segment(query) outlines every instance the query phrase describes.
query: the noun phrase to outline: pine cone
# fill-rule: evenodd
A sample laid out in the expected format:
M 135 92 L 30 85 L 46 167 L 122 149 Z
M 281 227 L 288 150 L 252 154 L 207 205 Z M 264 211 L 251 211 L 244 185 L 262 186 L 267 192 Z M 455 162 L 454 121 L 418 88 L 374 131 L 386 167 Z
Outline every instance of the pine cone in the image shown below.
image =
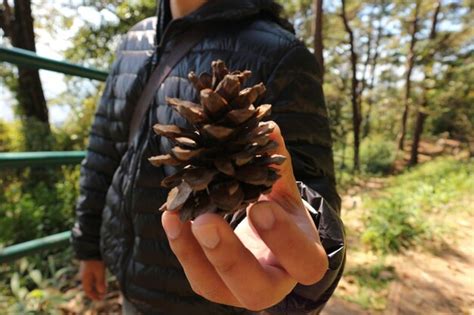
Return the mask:
M 230 73 L 222 60 L 212 62 L 212 75 L 204 72 L 198 76 L 193 72 L 189 73 L 189 80 L 200 93 L 200 104 L 168 97 L 167 103 L 188 121 L 192 128 L 188 129 L 172 125 L 164 125 L 156 124 L 153 128 L 156 133 L 172 140 L 175 146 L 169 154 L 152 157 L 148 160 L 155 166 L 170 165 L 183 167 L 179 172 L 162 180 L 162 186 L 171 189 L 166 202 L 160 210 L 180 211 L 180 217 L 183 221 L 193 219 L 202 213 L 211 212 L 223 215 L 235 212 L 258 200 L 260 195 L 269 193 L 275 181 L 280 177 L 277 170 L 271 166 L 282 164 L 285 160 L 284 156 L 270 153 L 277 147 L 277 143 L 268 137 L 274 127 L 268 122 L 262 122 L 263 118 L 270 114 L 271 105 L 265 104 L 255 108 L 253 104 L 266 90 L 262 83 L 241 90 L 241 86 L 251 75 L 250 71 L 238 71 Z

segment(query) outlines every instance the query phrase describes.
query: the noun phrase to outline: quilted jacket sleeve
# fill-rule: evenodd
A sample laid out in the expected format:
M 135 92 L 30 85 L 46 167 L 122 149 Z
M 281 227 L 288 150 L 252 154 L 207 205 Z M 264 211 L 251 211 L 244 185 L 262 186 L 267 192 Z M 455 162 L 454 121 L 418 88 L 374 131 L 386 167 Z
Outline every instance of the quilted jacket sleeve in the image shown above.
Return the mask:
M 329 259 L 329 268 L 321 281 L 311 286 L 299 285 L 280 303 L 265 312 L 271 314 L 312 314 L 321 308 L 333 293 L 342 274 L 345 258 L 345 241 L 343 224 L 340 218 L 340 199 L 336 191 L 330 130 L 325 102 L 321 84 L 319 67 L 313 55 L 301 44 L 296 44 L 279 62 L 267 83 L 268 92 L 264 102 L 273 103 L 272 118 L 280 127 L 287 146 L 292 157 L 294 171 L 297 179 L 302 198 L 308 202 L 315 211 L 312 215 L 320 234 L 322 244 L 326 251 Z
M 104 207 L 106 195 L 112 179 L 126 148 L 126 132 L 123 120 L 119 120 L 121 100 L 116 97 L 114 90 L 120 89 L 120 77 L 116 74 L 117 62 L 116 62 L 106 82 L 105 91 L 98 107 L 90 133 L 86 157 L 81 164 L 80 193 L 76 207 L 76 220 L 72 232 L 72 244 L 78 259 L 85 260 L 100 259 L 100 229 L 102 218 L 102 211 Z

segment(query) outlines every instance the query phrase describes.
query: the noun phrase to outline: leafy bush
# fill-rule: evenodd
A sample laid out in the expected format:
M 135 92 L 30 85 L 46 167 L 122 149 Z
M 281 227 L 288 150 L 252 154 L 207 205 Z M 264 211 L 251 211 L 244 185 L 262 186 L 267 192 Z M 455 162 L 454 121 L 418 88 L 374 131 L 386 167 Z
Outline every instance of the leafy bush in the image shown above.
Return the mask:
M 13 173 L 4 172 L 0 178 L 0 186 L 4 187 L 0 194 L 0 247 L 6 245 L 25 241 L 55 233 L 64 231 L 70 228 L 72 223 L 74 204 L 78 194 L 78 187 L 79 167 L 64 167 L 56 171 L 55 177 L 58 179 L 55 183 L 39 182 L 32 183 L 27 181 L 29 171 L 20 172 L 20 175 Z
M 63 314 L 59 310 L 59 306 L 71 298 L 65 291 L 76 283 L 72 280 L 77 272 L 77 263 L 72 261 L 71 257 L 72 255 L 71 249 L 59 252 L 44 252 L 40 254 L 19 260 L 12 264 L 0 266 L 0 275 L 8 275 L 7 277 L 2 276 L 0 284 L 0 308 L 8 314 Z
M 21 151 L 24 146 L 24 141 L 25 143 L 24 137 L 21 131 L 21 125 L 20 121 L 10 122 L 0 120 L 0 152 L 17 151 Z
M 384 197 L 378 200 L 370 202 L 367 205 L 371 210 L 366 219 L 367 228 L 362 237 L 362 240 L 370 245 L 373 249 L 385 252 L 396 252 L 408 247 L 421 236 L 425 232 L 427 227 L 416 206 L 410 204 L 410 202 L 404 194 L 400 193 L 395 195 Z
M 367 138 L 362 141 L 360 155 L 361 153 L 361 164 L 364 171 L 368 173 L 377 174 L 385 174 L 389 173 L 392 169 L 393 164 L 395 159 L 395 144 L 388 141 L 380 136 L 375 136 L 373 137 Z

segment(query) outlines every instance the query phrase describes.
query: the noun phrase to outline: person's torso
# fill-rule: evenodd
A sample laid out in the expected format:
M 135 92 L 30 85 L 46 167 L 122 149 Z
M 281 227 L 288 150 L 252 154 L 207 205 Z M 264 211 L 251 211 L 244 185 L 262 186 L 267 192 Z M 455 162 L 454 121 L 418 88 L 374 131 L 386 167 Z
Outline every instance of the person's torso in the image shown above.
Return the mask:
M 103 258 L 109 268 L 117 277 L 127 299 L 146 312 L 152 314 L 243 314 L 244 310 L 213 304 L 194 294 L 177 260 L 171 250 L 161 224 L 160 206 L 165 202 L 167 191 L 160 186 L 162 179 L 173 172 L 172 168 L 155 168 L 148 161 L 149 157 L 169 152 L 171 145 L 169 140 L 154 134 L 152 127 L 155 123 L 184 125 L 185 121 L 165 103 L 166 97 L 174 97 L 189 100 L 196 100 L 196 92 L 186 78 L 189 72 L 210 72 L 212 60 L 223 59 L 231 70 L 252 70 L 253 76 L 245 85 L 251 85 L 268 80 L 277 61 L 297 42 L 292 34 L 274 23 L 263 19 L 241 20 L 232 24 L 218 23 L 174 68 L 171 73 L 159 88 L 141 127 L 138 141 L 126 151 L 109 190 L 103 216 L 101 235 L 101 245 Z M 129 123 L 131 110 L 150 73 L 151 61 L 156 53 L 150 33 L 154 31 L 155 19 L 148 19 L 135 27 L 126 40 L 117 65 L 117 81 L 111 95 L 111 101 L 115 102 L 114 95 L 123 94 L 124 126 Z M 162 54 L 173 45 L 165 45 Z

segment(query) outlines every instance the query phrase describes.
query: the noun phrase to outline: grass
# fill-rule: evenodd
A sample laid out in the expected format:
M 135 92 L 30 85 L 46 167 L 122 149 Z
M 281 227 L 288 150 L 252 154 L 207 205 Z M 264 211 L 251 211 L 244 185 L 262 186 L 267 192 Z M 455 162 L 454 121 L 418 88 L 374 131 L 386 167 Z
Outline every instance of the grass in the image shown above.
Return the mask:
M 433 238 L 439 228 L 443 229 L 443 224 L 432 219 L 439 218 L 434 214 L 441 214 L 447 216 L 467 210 L 457 202 L 473 192 L 474 182 L 474 161 L 459 161 L 452 158 L 441 158 L 412 169 L 402 174 L 389 179 L 386 188 L 380 191 L 363 196 L 364 206 L 367 210 L 364 220 L 366 229 L 361 239 L 373 249 L 384 253 L 401 251 L 427 238 Z

